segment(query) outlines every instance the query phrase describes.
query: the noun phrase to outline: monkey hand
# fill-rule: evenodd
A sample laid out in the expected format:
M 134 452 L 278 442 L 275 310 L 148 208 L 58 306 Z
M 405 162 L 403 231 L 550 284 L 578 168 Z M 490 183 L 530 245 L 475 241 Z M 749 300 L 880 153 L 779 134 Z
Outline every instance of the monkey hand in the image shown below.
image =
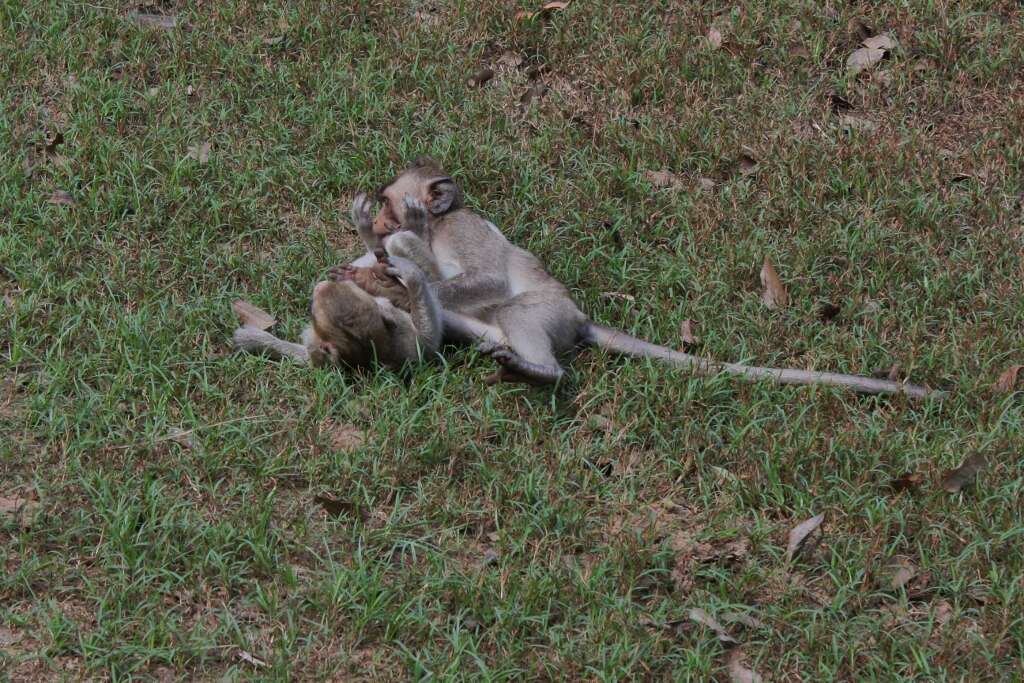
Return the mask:
M 425 238 L 428 221 L 428 216 L 427 209 L 421 201 L 408 194 L 403 197 L 403 219 L 401 227 L 403 230 L 407 230 L 422 238 Z
M 355 269 L 352 265 L 347 264 L 345 265 L 335 266 L 328 271 L 327 277 L 329 280 L 339 282 L 353 279 L 353 273 Z
M 372 221 L 370 213 L 371 203 L 366 194 L 361 192 L 355 196 L 351 209 L 351 215 L 352 221 L 356 228 L 361 232 L 372 230 Z
M 424 276 L 421 270 L 412 262 L 404 258 L 394 256 L 389 259 L 390 264 L 387 270 L 387 274 L 398 279 L 410 292 L 414 292 L 421 288 L 424 282 Z

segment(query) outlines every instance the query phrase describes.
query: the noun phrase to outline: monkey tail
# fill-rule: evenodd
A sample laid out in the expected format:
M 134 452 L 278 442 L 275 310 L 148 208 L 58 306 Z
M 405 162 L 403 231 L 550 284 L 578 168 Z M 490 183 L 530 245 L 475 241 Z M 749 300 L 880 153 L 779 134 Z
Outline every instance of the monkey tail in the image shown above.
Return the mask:
M 590 322 L 583 336 L 585 343 L 616 353 L 637 357 L 655 359 L 692 370 L 695 374 L 708 376 L 724 372 L 749 381 L 768 379 L 783 384 L 805 385 L 818 384 L 843 387 L 859 393 L 872 394 L 906 394 L 909 398 L 919 399 L 930 398 L 941 399 L 947 396 L 944 392 L 913 384 L 843 374 L 762 367 L 712 361 L 642 340 L 620 331 Z

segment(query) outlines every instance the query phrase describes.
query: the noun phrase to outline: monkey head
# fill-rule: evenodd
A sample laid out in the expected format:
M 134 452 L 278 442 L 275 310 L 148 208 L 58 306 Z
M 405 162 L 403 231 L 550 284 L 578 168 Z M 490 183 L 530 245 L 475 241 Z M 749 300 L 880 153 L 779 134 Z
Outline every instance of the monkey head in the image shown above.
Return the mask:
M 418 157 L 406 169 L 390 182 L 377 191 L 375 198 L 380 203 L 380 209 L 373 221 L 373 233 L 379 237 L 384 237 L 401 229 L 405 216 L 404 197 L 410 196 L 420 201 L 432 217 L 437 217 L 463 207 L 463 194 L 454 181 L 440 166 L 436 161 L 427 157 Z
M 386 300 L 380 301 L 362 289 L 353 280 L 339 281 L 325 280 L 314 286 L 311 307 L 312 322 L 304 334 L 304 342 L 309 352 L 311 363 L 314 367 L 343 364 L 356 367 L 369 365 L 388 349 L 394 323 L 392 318 L 385 309 L 392 306 Z

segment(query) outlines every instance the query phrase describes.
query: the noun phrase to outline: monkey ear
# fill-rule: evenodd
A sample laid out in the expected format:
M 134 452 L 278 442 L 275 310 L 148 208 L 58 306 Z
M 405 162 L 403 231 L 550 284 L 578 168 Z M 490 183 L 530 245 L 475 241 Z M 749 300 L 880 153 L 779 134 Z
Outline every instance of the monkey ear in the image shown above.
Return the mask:
M 445 177 L 432 181 L 429 186 L 429 197 L 426 203 L 429 211 L 436 216 L 461 208 L 463 199 L 461 191 L 450 177 Z
M 440 168 L 439 164 L 431 156 L 422 155 L 413 159 L 408 168 L 410 169 L 425 168 Z

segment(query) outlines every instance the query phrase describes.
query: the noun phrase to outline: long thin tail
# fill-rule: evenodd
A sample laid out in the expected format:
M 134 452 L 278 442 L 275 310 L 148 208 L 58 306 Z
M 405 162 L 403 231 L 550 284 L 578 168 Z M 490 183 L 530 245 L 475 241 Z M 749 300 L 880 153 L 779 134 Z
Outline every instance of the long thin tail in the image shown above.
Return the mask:
M 724 372 L 751 381 L 769 379 L 780 383 L 801 385 L 820 384 L 844 387 L 856 392 L 870 394 L 903 394 L 916 399 L 930 398 L 943 399 L 947 393 L 917 385 L 843 374 L 762 367 L 712 361 L 650 343 L 614 329 L 590 323 L 585 338 L 586 343 L 617 353 L 661 360 L 675 365 L 692 369 L 698 375 L 712 375 Z

